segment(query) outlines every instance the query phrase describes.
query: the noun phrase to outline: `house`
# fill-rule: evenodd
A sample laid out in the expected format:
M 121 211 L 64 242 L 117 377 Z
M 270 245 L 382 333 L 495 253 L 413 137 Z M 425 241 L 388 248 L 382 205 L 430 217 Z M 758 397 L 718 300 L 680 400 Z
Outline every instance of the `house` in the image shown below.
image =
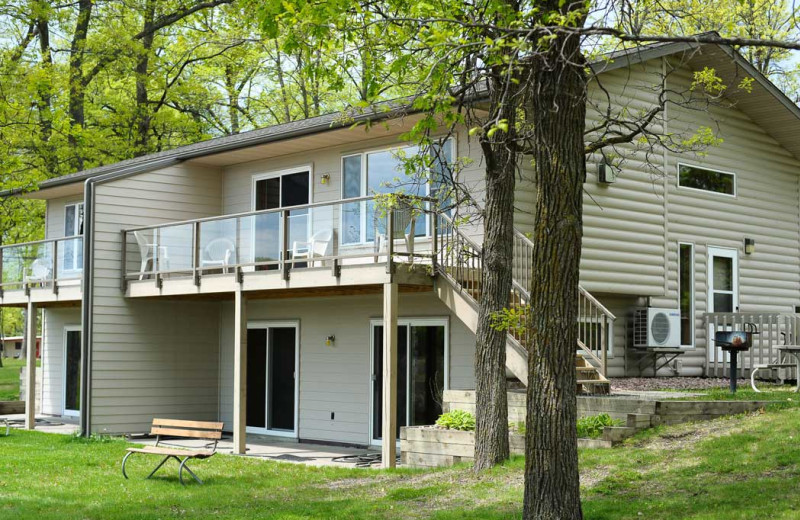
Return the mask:
M 0 354 L 4 358 L 19 358 L 22 356 L 24 340 L 26 339 L 21 336 L 10 336 L 4 337 L 0 336 Z M 36 358 L 41 360 L 41 353 L 40 349 L 41 341 L 41 337 L 37 337 L 36 342 Z
M 353 115 L 355 120 L 383 123 L 354 127 L 337 113 L 208 141 L 48 180 L 26 196 L 47 202 L 46 241 L 2 247 L 2 305 L 43 309 L 43 414 L 79 416 L 84 433 L 146 432 L 153 417 L 224 421 L 241 453 L 247 432 L 350 445 L 375 445 L 397 434 L 392 424 L 427 424 L 438 416 L 440 390 L 473 388 L 473 358 L 477 315 L 474 298 L 479 290 L 481 226 L 455 227 L 445 215 L 412 215 L 401 205 L 384 215 L 370 198 L 395 172 L 400 136 L 420 117 L 401 109 Z M 638 374 L 629 319 L 640 306 L 671 308 L 680 313 L 681 357 L 660 368 L 660 374 L 709 375 L 721 372 L 727 362 L 706 339 L 710 328 L 753 319 L 766 327 L 761 355 L 769 355 L 774 335 L 792 333 L 777 321 L 793 316 L 800 299 L 800 110 L 735 51 L 714 45 L 664 44 L 624 53 L 601 65 L 605 90 L 637 107 L 653 106 L 653 82 L 668 62 L 687 61 L 669 80 L 674 89 L 690 90 L 693 71 L 712 66 L 731 85 L 752 76 L 752 92 L 732 89 L 724 96 L 735 105 L 702 111 L 671 107 L 662 123 L 670 129 L 713 126 L 724 140 L 701 156 L 661 150 L 655 155 L 634 152 L 612 183 L 598 175 L 599 158 L 590 160 L 586 185 L 578 350 L 585 362 L 579 380 Z M 525 304 L 527 238 L 536 191 L 531 181 L 521 181 L 516 194 L 515 287 L 513 302 Z M 445 156 L 474 159 L 459 175 L 481 196 L 482 172 L 480 149 L 464 129 L 439 144 Z M 517 338 L 508 336 L 508 372 L 526 383 L 526 355 Z M 384 395 L 390 411 L 396 399 L 397 417 L 384 410 Z M 654 164 L 664 175 L 652 176 Z

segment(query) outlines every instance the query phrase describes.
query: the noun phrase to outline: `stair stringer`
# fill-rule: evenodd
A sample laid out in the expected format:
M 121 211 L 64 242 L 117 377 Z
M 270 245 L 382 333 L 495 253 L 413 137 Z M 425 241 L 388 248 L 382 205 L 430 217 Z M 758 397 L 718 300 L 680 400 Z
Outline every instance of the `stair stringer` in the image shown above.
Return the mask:
M 434 281 L 434 291 L 439 298 L 470 331 L 477 334 L 478 324 L 478 307 L 473 299 L 454 286 L 454 284 L 444 276 L 439 274 Z M 506 349 L 506 366 L 509 371 L 526 386 L 528 381 L 528 356 L 523 346 L 515 339 L 507 334 Z

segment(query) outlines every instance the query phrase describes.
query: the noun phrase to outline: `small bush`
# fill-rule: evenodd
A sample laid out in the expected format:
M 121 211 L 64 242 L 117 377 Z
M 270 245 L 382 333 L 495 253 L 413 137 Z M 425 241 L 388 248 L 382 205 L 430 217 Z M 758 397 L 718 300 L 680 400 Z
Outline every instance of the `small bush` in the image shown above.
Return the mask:
M 465 431 L 475 431 L 475 419 L 474 415 L 466 411 L 460 410 L 454 410 L 443 414 L 436 420 L 436 426 L 446 429 Z
M 606 412 L 598 415 L 579 418 L 577 422 L 577 433 L 579 438 L 597 438 L 601 436 L 603 428 L 607 426 L 617 426 L 622 424 L 622 421 L 613 419 Z

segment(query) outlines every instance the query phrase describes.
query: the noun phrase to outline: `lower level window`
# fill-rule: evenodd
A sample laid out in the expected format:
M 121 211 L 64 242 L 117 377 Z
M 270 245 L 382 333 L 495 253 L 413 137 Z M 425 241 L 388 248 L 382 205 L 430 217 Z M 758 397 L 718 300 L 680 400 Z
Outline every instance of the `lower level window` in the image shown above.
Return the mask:
M 685 346 L 692 346 L 694 343 L 694 278 L 693 274 L 694 270 L 694 252 L 692 244 L 679 244 L 679 285 L 678 289 L 679 295 L 680 324 L 681 344 Z

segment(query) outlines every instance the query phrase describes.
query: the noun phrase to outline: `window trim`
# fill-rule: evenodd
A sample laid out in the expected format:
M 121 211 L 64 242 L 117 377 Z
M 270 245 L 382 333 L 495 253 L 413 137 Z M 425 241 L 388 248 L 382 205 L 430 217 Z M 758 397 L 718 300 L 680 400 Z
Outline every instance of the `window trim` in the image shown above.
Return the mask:
M 408 147 L 415 146 L 414 143 L 392 144 L 340 154 L 340 188 L 339 193 L 341 203 L 356 198 L 369 196 L 367 189 L 368 184 L 367 171 L 368 162 L 365 157 L 370 154 L 398 150 Z M 361 157 L 360 164 L 360 194 L 356 197 L 344 197 L 344 160 L 351 157 Z M 366 239 L 366 229 L 367 221 L 366 201 L 361 201 L 362 208 L 360 221 L 362 241 L 345 243 L 342 239 L 343 219 L 339 218 L 339 246 L 344 248 L 353 247 L 362 247 L 373 242 Z M 457 153 L 457 144 L 456 135 L 432 137 L 432 141 L 442 143 L 451 140 L 452 154 L 451 160 L 455 160 Z M 431 228 L 430 215 L 426 215 L 426 234 L 416 238 L 429 239 Z M 431 182 L 426 182 L 425 196 L 430 196 Z
M 681 246 L 689 246 L 690 250 L 692 265 L 690 271 L 690 309 L 692 328 L 694 331 L 696 327 L 695 321 L 696 311 L 696 248 L 694 243 L 690 242 L 686 242 L 678 241 L 678 264 L 677 277 L 678 287 L 677 296 L 679 313 L 681 309 L 680 301 L 681 289 Z M 691 335 L 692 340 L 690 344 L 684 344 L 681 341 L 681 348 L 696 348 L 696 334 Z
M 678 162 L 677 165 L 676 177 L 677 187 L 682 190 L 688 190 L 699 193 L 711 194 L 718 196 L 723 196 L 731 198 L 738 198 L 738 185 L 736 172 L 727 171 L 696 164 L 693 164 L 685 162 Z M 686 186 L 681 184 L 681 166 L 686 167 L 699 169 L 731 176 L 733 177 L 733 194 L 724 193 L 716 191 L 708 190 Z

